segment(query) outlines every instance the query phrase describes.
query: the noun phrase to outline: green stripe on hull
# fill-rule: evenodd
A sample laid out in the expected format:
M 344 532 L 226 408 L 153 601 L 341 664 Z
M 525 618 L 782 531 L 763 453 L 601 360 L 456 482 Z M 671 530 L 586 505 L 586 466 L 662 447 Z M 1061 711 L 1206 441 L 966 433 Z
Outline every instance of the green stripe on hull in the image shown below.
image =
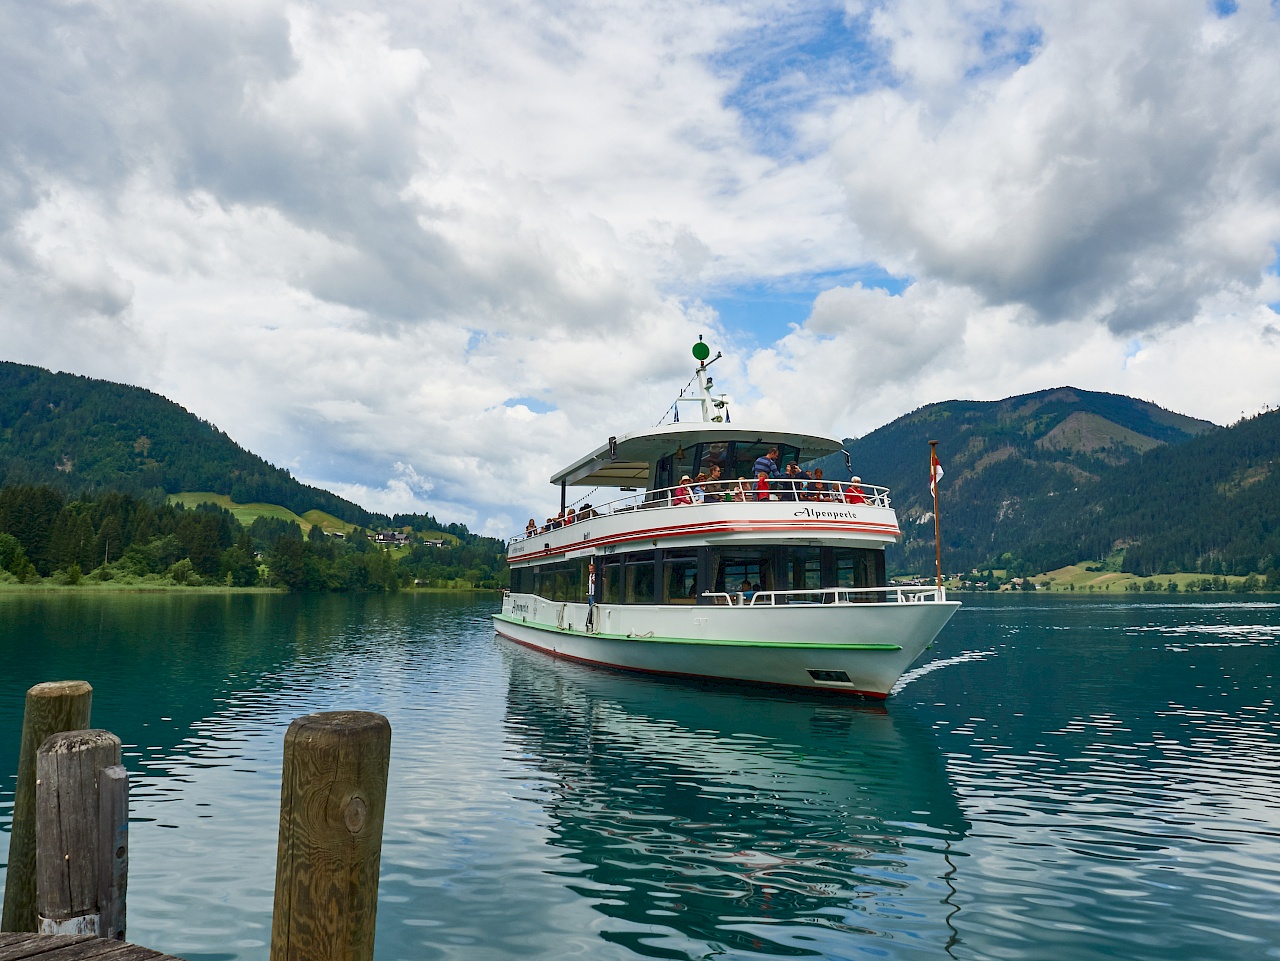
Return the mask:
M 501 614 L 493 614 L 496 620 L 544 631 L 586 638 L 625 641 L 644 641 L 649 643 L 761 648 L 779 648 L 813 650 L 847 650 L 896 651 L 902 649 L 900 645 L 883 643 L 819 643 L 682 638 L 649 636 L 637 636 L 599 633 L 589 634 L 540 623 L 532 623 Z

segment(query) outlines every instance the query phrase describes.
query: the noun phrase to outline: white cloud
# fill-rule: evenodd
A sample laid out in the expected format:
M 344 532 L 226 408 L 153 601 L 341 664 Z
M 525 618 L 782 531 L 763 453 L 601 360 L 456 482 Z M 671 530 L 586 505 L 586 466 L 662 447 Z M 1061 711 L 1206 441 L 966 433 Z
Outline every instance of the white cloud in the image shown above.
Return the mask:
M 205 5 L 99 0 L 72 6 L 10 5 L 0 10 L 0 336 L 6 358 L 144 384 L 214 421 L 251 450 L 378 510 L 423 509 L 496 532 L 552 509 L 551 472 L 610 434 L 653 423 L 689 375 L 688 343 L 703 332 L 727 350 L 716 380 L 740 400 L 734 416 L 789 420 L 841 434 L 860 433 L 930 400 L 996 396 L 1065 383 L 1132 393 L 1222 421 L 1275 400 L 1277 278 L 1268 270 L 1280 241 L 1277 17 L 1261 0 L 1220 21 L 1202 4 L 1061 4 L 923 0 L 852 5 L 837 32 L 812 44 L 823 10 L 793 2 L 674 3 L 291 3 L 267 0 Z M 915 279 L 901 296 L 844 284 L 819 294 L 807 323 L 752 354 L 753 331 L 726 329 L 702 300 L 731 287 L 870 265 Z

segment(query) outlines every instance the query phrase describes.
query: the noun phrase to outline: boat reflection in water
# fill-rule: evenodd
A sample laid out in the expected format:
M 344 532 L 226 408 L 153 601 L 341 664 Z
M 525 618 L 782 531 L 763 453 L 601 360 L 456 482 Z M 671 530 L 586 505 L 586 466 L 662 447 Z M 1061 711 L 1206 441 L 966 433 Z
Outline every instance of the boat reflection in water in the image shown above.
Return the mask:
M 534 789 L 550 820 L 550 842 L 583 867 L 565 867 L 566 882 L 609 919 L 600 925 L 600 937 L 647 956 L 675 958 L 755 954 L 848 956 L 868 949 L 882 957 L 936 957 L 953 945 L 955 843 L 968 830 L 929 732 L 909 716 L 896 716 L 878 704 L 859 705 L 629 676 L 548 659 L 504 643 L 510 678 L 506 719 L 507 736 L 519 758 L 545 776 Z

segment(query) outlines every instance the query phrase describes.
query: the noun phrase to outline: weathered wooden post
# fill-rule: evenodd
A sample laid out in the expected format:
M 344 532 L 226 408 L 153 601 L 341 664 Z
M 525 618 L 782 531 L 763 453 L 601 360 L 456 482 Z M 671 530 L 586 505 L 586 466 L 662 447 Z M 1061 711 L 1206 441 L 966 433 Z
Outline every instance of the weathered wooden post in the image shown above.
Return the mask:
M 371 961 L 373 956 L 381 848 L 392 729 L 384 716 L 366 712 L 328 712 L 294 719 L 285 736 L 278 850 L 270 961 Z
M 40 748 L 37 759 L 37 901 L 40 934 L 88 934 L 120 940 L 124 939 L 127 866 L 127 776 L 121 764 L 121 741 L 105 730 L 79 730 L 52 735 Z
M 36 810 L 37 752 L 47 738 L 58 732 L 88 728 L 90 723 L 92 687 L 85 681 L 58 681 L 38 684 L 29 689 L 26 695 L 3 909 L 0 932 L 33 932 L 37 930 L 36 855 Z

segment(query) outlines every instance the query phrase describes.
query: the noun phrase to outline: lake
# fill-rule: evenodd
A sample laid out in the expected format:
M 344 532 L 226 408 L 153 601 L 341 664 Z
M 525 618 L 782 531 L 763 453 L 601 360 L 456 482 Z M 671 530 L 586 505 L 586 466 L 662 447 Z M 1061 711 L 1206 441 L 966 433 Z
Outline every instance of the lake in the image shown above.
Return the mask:
M 646 679 L 559 663 L 495 639 L 488 616 L 499 602 L 491 595 L 356 597 L 0 594 L 0 861 L 7 851 L 23 692 L 38 680 L 84 678 L 94 685 L 93 723 L 122 737 L 133 786 L 128 939 L 191 959 L 266 959 L 269 938 L 283 731 L 293 717 L 318 710 L 371 709 L 391 719 L 393 740 L 377 931 L 378 959 L 818 957 L 860 959 L 1280 959 L 1280 723 L 1272 691 L 1280 661 L 1280 605 L 1264 597 L 1240 602 L 965 595 L 965 605 L 887 704 L 849 703 Z

